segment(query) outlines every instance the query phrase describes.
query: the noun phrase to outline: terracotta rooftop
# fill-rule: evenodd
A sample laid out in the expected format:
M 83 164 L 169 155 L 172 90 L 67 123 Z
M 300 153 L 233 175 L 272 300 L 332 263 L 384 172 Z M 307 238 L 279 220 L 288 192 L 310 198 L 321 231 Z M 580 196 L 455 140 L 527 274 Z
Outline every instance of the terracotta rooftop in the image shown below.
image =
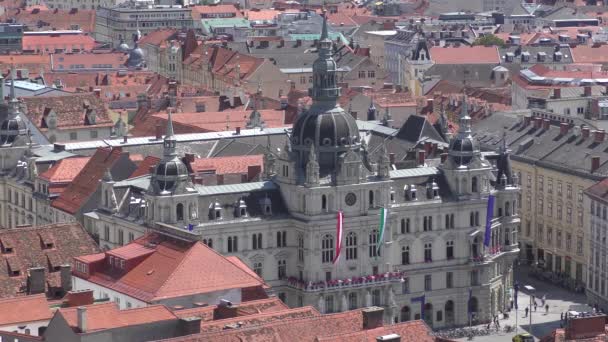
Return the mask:
M 106 169 L 111 168 L 114 164 L 123 154 L 121 148 L 99 148 L 93 155 L 78 175 L 74 179 L 66 189 L 61 193 L 59 197 L 51 202 L 52 206 L 71 214 L 77 213 L 81 206 L 85 204 L 89 197 L 94 194 Z
M 245 16 L 248 20 L 253 21 L 270 21 L 275 20 L 278 15 L 278 14 L 282 12 L 277 10 L 271 9 L 264 9 L 260 10 L 250 10 L 245 12 Z
M 194 20 L 200 20 L 202 16 L 207 15 L 221 14 L 228 13 L 232 14 L 235 17 L 242 17 L 241 13 L 235 5 L 229 4 L 222 4 L 218 5 L 207 5 L 195 6 L 191 7 L 192 11 L 192 15 Z
M 498 64 L 501 62 L 499 54 L 498 48 L 494 46 L 489 47 L 483 46 L 464 46 L 460 47 L 431 47 L 430 51 L 431 59 L 437 64 Z
M 117 69 L 123 67 L 127 60 L 128 56 L 123 53 L 86 53 L 70 54 L 63 53 L 59 54 L 52 54 L 52 70 L 60 71 L 75 70 L 81 72 L 78 69 L 93 69 L 100 68 L 98 65 L 104 65 L 104 68 L 108 68 Z M 71 65 L 78 65 L 82 66 L 77 69 L 70 69 Z M 105 67 L 105 65 L 109 65 L 111 67 Z
M 20 323 L 50 320 L 53 314 L 50 308 L 45 295 L 43 293 L 38 295 L 32 295 L 13 298 L 0 299 L 0 326 L 13 325 L 17 325 Z
M 225 111 L 223 112 L 180 113 L 173 114 L 173 122 L 177 134 L 182 129 L 182 133 L 207 132 L 233 130 L 237 127 L 246 128 L 248 119 L 253 111 Z M 259 110 L 262 120 L 265 124 L 264 127 L 268 128 L 281 127 L 285 126 L 284 119 L 284 112 L 279 110 Z M 155 116 L 162 119 L 162 123 L 166 122 L 167 114 L 156 114 Z
M 81 30 L 91 33 L 95 31 L 95 10 L 69 9 L 45 9 L 41 7 L 35 7 L 31 8 L 16 8 L 7 10 L 3 16 L 4 21 L 9 18 L 14 19 L 18 23 L 28 26 L 32 31 L 61 30 L 65 30 L 72 29 L 72 25 L 78 25 Z
M 57 129 L 95 127 L 107 127 L 113 125 L 104 102 L 99 97 L 89 93 L 86 94 L 70 94 L 59 96 L 44 97 L 40 96 L 25 97 L 21 98 L 23 104 L 25 108 L 24 112 L 33 123 L 43 131 L 48 128 L 47 119 L 53 110 L 56 116 Z M 88 119 L 94 117 L 94 122 Z
M 102 261 L 99 267 L 99 271 L 89 275 L 77 275 L 85 277 L 89 281 L 146 302 L 225 290 L 262 286 L 259 279 L 254 278 L 248 273 L 199 241 L 186 245 L 182 243 L 178 244 L 171 240 L 154 234 L 150 234 L 118 249 L 107 253 L 119 253 L 126 256 L 134 253 L 138 255 L 142 253 L 142 248 L 149 248 L 153 251 L 139 263 L 118 276 L 110 270 L 108 265 Z M 76 258 L 81 262 L 86 259 Z
M 46 34 L 27 34 L 23 36 L 22 41 L 23 50 L 33 50 L 44 51 L 45 47 L 50 49 L 46 52 L 54 52 L 55 47 L 65 47 L 79 49 L 85 51 L 91 51 L 96 45 L 95 39 L 87 34 L 69 34 L 50 33 Z
M 152 156 L 148 156 L 143 159 L 143 161 L 139 162 L 137 169 L 131 174 L 129 178 L 133 178 L 143 176 L 149 174 L 150 174 L 150 169 L 158 164 L 160 160 L 160 158 Z
M 75 157 L 73 158 L 66 158 L 59 161 L 54 165 L 39 175 L 39 179 L 46 180 L 49 184 L 49 193 L 54 194 L 62 192 L 68 184 L 74 180 L 74 179 L 81 171 L 91 158 L 89 157 Z
M 104 304 L 85 305 L 87 318 L 87 333 L 101 330 L 117 328 L 169 320 L 176 320 L 177 318 L 170 310 L 163 305 L 155 305 L 144 307 L 124 310 L 120 310 L 115 303 L 104 303 Z M 74 330 L 78 330 L 77 317 L 77 308 L 62 308 L 58 310 L 57 314 L 62 316 Z
M 170 39 L 174 38 L 178 31 L 172 28 L 162 28 L 164 29 L 159 29 L 149 32 L 138 41 L 138 45 L 151 44 L 149 45 L 159 46 L 166 41 Z
M 263 299 L 247 301 L 236 305 L 236 316 L 242 316 L 255 315 L 257 314 L 283 311 L 289 309 L 281 300 L 276 297 L 271 297 Z M 174 311 L 175 315 L 181 318 L 194 316 L 202 318 L 201 323 L 213 321 L 214 317 L 214 311 L 217 307 L 217 305 L 209 305 L 204 307 L 199 307 Z
M 263 163 L 263 155 L 250 155 L 246 156 L 228 157 L 204 158 L 197 158 L 190 165 L 194 173 L 204 172 L 212 172 L 216 174 L 247 174 L 249 166 L 261 166 Z
M 27 272 L 29 267 L 44 267 L 47 281 L 47 291 L 51 290 L 56 284 L 57 277 L 59 272 L 56 268 L 64 264 L 71 264 L 73 257 L 100 252 L 97 245 L 84 229 L 77 223 L 63 223 L 30 228 L 0 229 L 0 242 L 3 252 L 0 256 L 0 298 L 26 295 Z M 54 293 L 48 293 L 52 297 Z
M 585 45 L 579 45 L 575 47 L 570 49 L 572 54 L 572 58 L 574 63 L 608 63 L 608 45 L 591 46 Z

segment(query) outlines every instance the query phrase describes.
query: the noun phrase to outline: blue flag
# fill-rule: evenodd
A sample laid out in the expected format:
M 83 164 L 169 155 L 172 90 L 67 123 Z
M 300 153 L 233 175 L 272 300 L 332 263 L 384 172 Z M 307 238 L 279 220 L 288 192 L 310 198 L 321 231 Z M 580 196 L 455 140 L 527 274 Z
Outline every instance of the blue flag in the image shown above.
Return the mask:
M 194 225 L 192 224 L 188 224 L 188 231 L 193 231 L 194 227 Z
M 425 294 L 422 295 L 422 296 L 410 298 L 412 303 L 416 302 L 420 302 L 421 304 L 421 319 L 424 320 L 424 314 L 425 298 Z
M 491 236 L 491 222 L 493 217 L 494 203 L 495 197 L 491 194 L 488 199 L 487 212 L 486 220 L 485 233 L 484 240 L 484 244 L 487 248 L 490 244 Z

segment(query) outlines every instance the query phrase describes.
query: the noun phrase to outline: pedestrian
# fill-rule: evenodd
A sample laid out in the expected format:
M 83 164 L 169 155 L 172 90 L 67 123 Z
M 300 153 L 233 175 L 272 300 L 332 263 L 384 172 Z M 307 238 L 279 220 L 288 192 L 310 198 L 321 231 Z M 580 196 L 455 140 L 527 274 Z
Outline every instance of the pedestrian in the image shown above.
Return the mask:
M 528 317 L 529 309 L 527 306 L 525 309 L 525 317 Z
M 514 301 L 512 300 L 510 300 L 510 305 L 511 311 L 513 309 L 514 305 Z
M 534 302 L 534 310 L 536 313 L 537 309 L 537 304 L 535 300 Z
M 561 312 L 560 315 L 560 322 L 563 322 L 564 318 L 563 312 Z
M 547 303 L 545 306 L 546 314 L 548 314 L 549 306 Z

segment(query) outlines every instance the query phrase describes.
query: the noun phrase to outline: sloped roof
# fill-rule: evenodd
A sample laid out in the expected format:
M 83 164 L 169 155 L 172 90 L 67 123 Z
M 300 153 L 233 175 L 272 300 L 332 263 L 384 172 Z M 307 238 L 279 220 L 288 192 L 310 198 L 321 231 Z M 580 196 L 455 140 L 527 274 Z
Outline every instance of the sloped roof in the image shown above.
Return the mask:
M 94 32 L 95 28 L 96 10 L 68 9 L 46 9 L 39 8 L 29 8 L 23 9 L 21 8 L 7 9 L 3 16 L 3 19 L 13 18 L 17 22 L 27 26 L 33 31 L 56 29 L 54 30 L 66 30 L 71 29 L 71 25 L 78 25 L 80 29 L 86 32 Z
M 75 214 L 87 200 L 97 189 L 99 181 L 106 170 L 112 167 L 115 162 L 120 158 L 123 152 L 120 148 L 99 148 L 93 155 L 81 171 L 61 194 L 58 198 L 52 201 L 52 206 L 56 208 L 71 214 Z
M 152 248 L 153 252 L 137 265 L 118 278 L 114 278 L 109 274 L 104 273 L 106 265 L 100 265 L 101 270 L 91 275 L 87 280 L 100 285 L 109 288 L 146 302 L 231 289 L 253 287 L 262 285 L 259 279 L 252 276 L 246 271 L 205 245 L 201 241 L 189 245 L 177 244 L 167 238 L 159 238 L 155 233 L 143 237 L 121 248 L 121 254 L 128 254 L 130 249 L 140 249 L 151 241 L 159 242 L 153 247 L 144 248 Z
M 25 113 L 32 123 L 41 129 L 47 129 L 45 120 L 52 109 L 57 117 L 57 127 L 60 129 L 86 127 L 101 127 L 113 125 L 112 121 L 109 116 L 108 111 L 103 101 L 92 93 L 86 94 L 68 94 L 61 96 L 52 96 L 48 97 L 40 96 L 25 97 L 21 98 L 22 102 L 25 107 Z M 86 117 L 87 110 L 92 110 L 95 114 L 95 124 L 87 123 Z
M 0 302 L 0 326 L 11 325 L 28 322 L 50 320 L 53 314 L 50 309 L 49 304 L 44 294 L 39 294 L 37 295 L 33 295 L 13 298 L 1 299 Z
M 179 319 L 164 305 L 155 305 L 144 307 L 124 310 L 120 310 L 114 302 L 108 303 L 89 305 L 85 306 L 87 318 L 87 332 L 131 326 L 162 321 Z M 72 329 L 77 329 L 78 325 L 77 320 L 77 308 L 62 308 L 58 310 L 57 314 L 62 315 Z
M 149 174 L 150 173 L 150 169 L 155 166 L 160 162 L 160 158 L 152 156 L 146 156 L 143 161 L 141 161 L 138 165 L 137 169 L 131 174 L 129 178 L 133 178 L 138 177 Z
M 49 182 L 71 182 L 80 172 L 89 161 L 90 157 L 74 157 L 72 158 L 66 158 L 61 160 L 51 167 L 44 172 L 39 175 L 39 178 L 43 179 Z
M 71 264 L 73 257 L 99 252 L 97 245 L 78 223 L 63 223 L 30 228 L 0 229 L 0 242 L 4 247 L 9 246 L 13 249 L 11 253 L 4 253 L 0 255 L 0 297 L 11 297 L 24 295 L 24 285 L 27 279 L 27 270 L 31 267 L 44 267 L 46 271 L 47 283 L 58 273 L 53 269 L 51 274 L 49 267 L 49 258 L 53 259 L 53 264 Z M 41 238 L 52 242 L 54 247 L 46 249 L 42 248 Z M 12 271 L 19 270 L 19 276 L 9 276 L 9 266 Z
M 488 47 L 484 46 L 464 46 L 460 47 L 431 47 L 430 52 L 432 60 L 437 64 L 497 64 L 501 62 L 498 49 L 496 46 L 492 46 Z
M 247 174 L 249 166 L 262 166 L 263 162 L 263 155 L 253 155 L 249 156 L 226 157 L 206 158 L 197 158 L 190 165 L 194 173 L 212 171 L 216 174 Z
M 410 115 L 397 134 L 397 137 L 411 142 L 417 142 L 422 141 L 426 139 L 430 139 L 435 141 L 442 142 L 443 139 L 437 130 L 433 127 L 431 123 L 427 121 L 425 117 L 416 115 Z

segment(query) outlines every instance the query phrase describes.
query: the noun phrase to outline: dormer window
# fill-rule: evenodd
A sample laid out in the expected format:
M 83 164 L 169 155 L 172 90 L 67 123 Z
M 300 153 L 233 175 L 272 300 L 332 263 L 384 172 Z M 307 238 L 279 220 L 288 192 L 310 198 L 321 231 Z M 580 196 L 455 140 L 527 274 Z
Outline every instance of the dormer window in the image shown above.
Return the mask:
M 507 62 L 513 62 L 515 56 L 514 53 L 510 52 L 506 53 L 506 54 L 505 58 Z
M 218 203 L 220 202 L 215 202 L 211 204 L 209 208 L 210 210 L 210 218 L 213 219 L 218 220 L 222 218 L 222 206 Z
M 390 191 L 390 201 L 394 203 L 395 201 L 395 192 L 393 188 L 391 188 Z
M 262 200 L 262 208 L 264 215 L 272 215 L 272 204 L 270 198 L 266 197 Z
M 521 61 L 524 62 L 529 62 L 530 58 L 530 53 L 526 51 L 524 52 L 522 52 L 521 57 Z
M 237 203 L 236 212 L 236 216 L 241 217 L 247 217 L 247 207 L 245 201 L 241 198 Z
M 417 199 L 417 190 L 416 185 L 413 184 L 408 187 L 409 191 L 406 192 L 406 198 L 409 200 L 413 201 Z

